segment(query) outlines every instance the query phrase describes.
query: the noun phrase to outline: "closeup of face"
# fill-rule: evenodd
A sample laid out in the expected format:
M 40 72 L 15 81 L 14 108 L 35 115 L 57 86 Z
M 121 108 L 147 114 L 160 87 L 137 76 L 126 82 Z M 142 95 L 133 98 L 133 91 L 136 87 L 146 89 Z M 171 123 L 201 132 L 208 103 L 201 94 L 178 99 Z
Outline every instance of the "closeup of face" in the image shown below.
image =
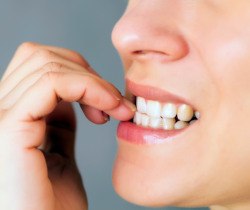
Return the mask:
M 134 122 L 121 122 L 117 130 L 118 144 L 118 151 L 113 172 L 113 180 L 114 188 L 120 196 L 129 201 L 143 206 L 200 206 L 221 205 L 234 207 L 248 205 L 250 197 L 250 64 L 250 1 L 243 0 L 130 0 L 124 14 L 115 26 L 112 35 L 113 42 L 120 55 L 124 65 L 127 97 L 137 102 L 138 113 Z

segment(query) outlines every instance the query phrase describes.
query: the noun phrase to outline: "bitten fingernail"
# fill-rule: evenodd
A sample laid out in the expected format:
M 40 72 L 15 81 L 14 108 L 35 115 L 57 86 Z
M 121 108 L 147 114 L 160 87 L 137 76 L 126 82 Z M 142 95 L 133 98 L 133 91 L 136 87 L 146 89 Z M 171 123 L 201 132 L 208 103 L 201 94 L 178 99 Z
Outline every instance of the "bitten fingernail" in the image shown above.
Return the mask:
M 113 95 L 117 101 L 120 101 L 122 96 L 118 96 L 115 94 L 113 94 Z
M 137 111 L 136 110 L 136 106 L 131 102 L 125 98 L 123 98 L 123 102 L 125 106 L 131 110 L 133 112 Z
M 110 91 L 110 92 L 117 101 L 120 101 L 122 98 L 122 96 L 120 92 L 119 91 L 119 90 L 113 88 L 109 89 Z
M 110 116 L 104 112 L 102 112 L 103 118 L 106 122 L 109 121 L 110 121 Z

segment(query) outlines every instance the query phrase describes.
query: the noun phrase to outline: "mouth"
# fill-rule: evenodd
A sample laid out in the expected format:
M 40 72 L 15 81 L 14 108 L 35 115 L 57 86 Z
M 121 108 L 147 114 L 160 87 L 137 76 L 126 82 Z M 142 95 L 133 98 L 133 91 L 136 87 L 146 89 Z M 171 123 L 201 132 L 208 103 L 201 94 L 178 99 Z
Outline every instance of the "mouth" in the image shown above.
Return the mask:
M 130 99 L 135 103 L 137 110 L 135 113 L 134 118 L 129 121 L 120 123 L 117 130 L 117 135 L 118 139 L 124 140 L 131 143 L 138 144 L 157 144 L 172 140 L 180 134 L 186 132 L 189 128 L 194 126 L 199 121 L 200 117 L 200 112 L 184 98 L 174 95 L 164 90 L 149 86 L 141 85 L 135 83 L 129 80 L 126 80 L 126 85 L 130 95 L 131 95 Z

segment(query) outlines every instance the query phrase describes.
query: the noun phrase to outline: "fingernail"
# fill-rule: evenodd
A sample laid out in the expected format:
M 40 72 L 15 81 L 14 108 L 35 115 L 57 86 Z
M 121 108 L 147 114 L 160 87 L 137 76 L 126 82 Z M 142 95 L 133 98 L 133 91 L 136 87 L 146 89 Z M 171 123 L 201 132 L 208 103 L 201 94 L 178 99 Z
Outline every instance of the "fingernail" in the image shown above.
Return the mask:
M 102 112 L 103 118 L 106 122 L 109 121 L 110 121 L 110 116 L 104 112 Z
M 136 110 L 137 110 L 135 105 L 127 99 L 125 98 L 123 98 L 123 102 L 125 106 L 131 110 L 132 112 L 136 112 Z
M 122 97 L 122 95 L 120 94 L 121 93 L 113 89 L 111 89 L 112 94 L 117 101 L 121 101 Z
M 121 100 L 121 95 L 120 97 L 115 94 L 113 94 L 116 100 L 119 101 Z
M 119 90 L 114 88 L 114 87 L 109 86 L 107 87 L 110 92 L 117 101 L 120 101 L 122 98 L 122 96 Z

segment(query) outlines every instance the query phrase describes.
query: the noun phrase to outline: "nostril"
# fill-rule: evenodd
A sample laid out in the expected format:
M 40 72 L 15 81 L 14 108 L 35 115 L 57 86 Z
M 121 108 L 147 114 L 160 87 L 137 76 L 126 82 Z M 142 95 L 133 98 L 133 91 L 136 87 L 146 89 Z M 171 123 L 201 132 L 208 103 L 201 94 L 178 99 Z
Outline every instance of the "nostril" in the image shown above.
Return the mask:
M 151 50 L 135 50 L 137 51 L 133 51 L 131 54 L 134 58 L 135 59 L 143 61 L 148 60 L 158 60 L 163 62 L 170 61 L 172 60 L 172 56 L 169 54 L 163 51 Z
M 141 50 L 137 50 L 133 52 L 132 53 L 132 54 L 137 55 L 141 55 L 147 53 L 145 51 Z
M 136 55 L 136 54 L 139 55 L 152 54 L 153 53 L 157 54 L 168 55 L 164 52 L 152 50 L 135 50 L 137 51 L 131 52 Z

